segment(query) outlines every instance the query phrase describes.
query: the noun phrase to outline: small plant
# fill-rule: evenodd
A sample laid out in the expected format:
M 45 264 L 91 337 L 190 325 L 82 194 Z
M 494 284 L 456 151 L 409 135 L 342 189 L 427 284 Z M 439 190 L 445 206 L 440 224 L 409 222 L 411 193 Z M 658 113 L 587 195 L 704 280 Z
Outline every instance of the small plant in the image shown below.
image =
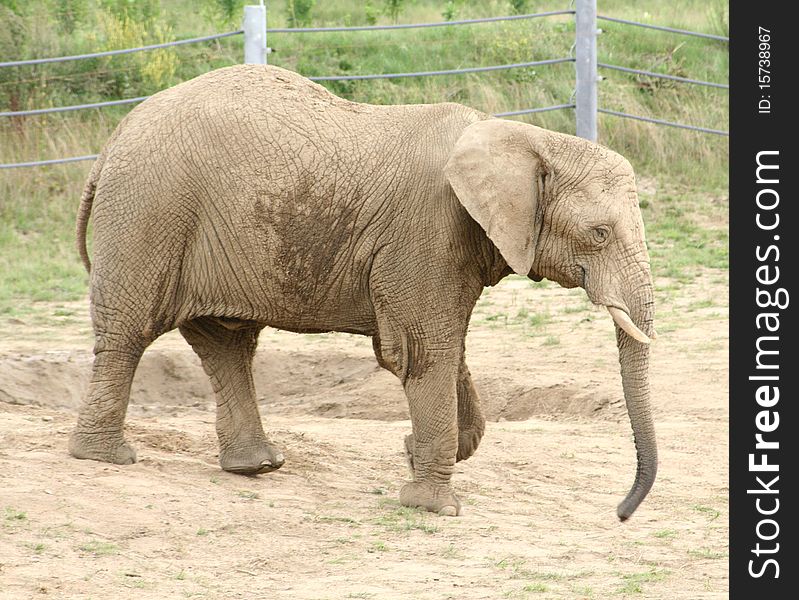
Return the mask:
M 525 14 L 527 10 L 527 0 L 509 0 L 510 5 L 512 14 Z
M 78 24 L 85 19 L 87 12 L 87 0 L 57 0 L 54 8 L 56 17 L 59 23 L 59 27 L 64 33 L 69 35 L 73 34 Z
M 442 18 L 446 21 L 452 21 L 456 19 L 457 15 L 457 6 L 453 0 L 449 0 L 446 4 L 444 9 L 442 13 Z
M 95 556 L 104 556 L 117 554 L 119 550 L 117 545 L 108 542 L 93 540 L 82 545 L 78 548 L 82 551 L 89 553 Z
M 367 552 L 384 552 L 388 550 L 388 548 L 385 543 L 381 541 L 378 541 L 373 543 L 371 548 L 367 550 L 369 551 Z
M 403 8 L 404 0 L 385 0 L 386 6 L 386 12 L 393 22 L 397 23 L 400 14 Z
M 669 570 L 652 568 L 648 571 L 622 575 L 622 579 L 626 582 L 618 591 L 619 594 L 638 594 L 643 593 L 642 584 L 662 581 L 670 574 Z
M 375 7 L 371 0 L 367 0 L 364 4 L 364 14 L 366 23 L 371 26 L 376 25 L 379 13 L 378 9 Z
M 692 508 L 696 511 L 706 515 L 711 522 L 720 516 L 720 511 L 711 507 L 700 505 L 694 505 Z
M 5 516 L 6 520 L 11 521 L 23 521 L 27 519 L 27 515 L 25 512 L 17 510 L 8 506 L 5 510 Z
M 308 26 L 311 22 L 311 12 L 315 4 L 315 0 L 288 0 L 288 22 L 290 27 L 294 28 Z
M 199 528 L 196 533 L 197 536 L 201 536 L 202 537 L 207 536 L 209 532 L 204 528 Z
M 533 327 L 540 327 L 550 322 L 552 320 L 548 314 L 538 313 L 534 313 L 529 315 L 528 320 L 529 325 Z
M 698 550 L 688 550 L 688 554 L 695 557 L 705 559 L 720 559 L 725 558 L 729 555 L 727 553 L 714 551 L 708 548 L 702 548 Z
M 438 527 L 427 520 L 427 513 L 420 509 L 398 506 L 392 507 L 391 511 L 376 520 L 377 524 L 381 525 L 391 531 L 400 532 L 404 531 L 419 530 L 432 535 L 438 531 Z
M 661 530 L 654 533 L 654 537 L 661 539 L 671 539 L 676 537 L 678 533 L 676 530 L 670 529 L 664 529 L 666 530 Z
M 30 544 L 30 547 L 33 552 L 38 555 L 42 554 L 46 548 L 46 544 L 39 542 L 40 543 Z

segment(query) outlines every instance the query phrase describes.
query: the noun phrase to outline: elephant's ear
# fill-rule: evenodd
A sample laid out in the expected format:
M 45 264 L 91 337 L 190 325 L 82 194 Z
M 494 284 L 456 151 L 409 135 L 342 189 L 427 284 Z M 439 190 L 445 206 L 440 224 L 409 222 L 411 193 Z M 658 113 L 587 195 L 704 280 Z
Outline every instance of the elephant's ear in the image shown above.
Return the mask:
M 541 229 L 543 214 L 542 198 L 544 177 L 547 171 L 544 162 L 534 148 L 532 134 L 543 131 L 523 123 L 494 119 L 475 122 L 468 126 L 457 141 L 444 169 L 445 176 L 461 203 L 475 221 L 481 226 L 512 269 L 520 275 L 528 275 L 534 262 L 538 237 Z

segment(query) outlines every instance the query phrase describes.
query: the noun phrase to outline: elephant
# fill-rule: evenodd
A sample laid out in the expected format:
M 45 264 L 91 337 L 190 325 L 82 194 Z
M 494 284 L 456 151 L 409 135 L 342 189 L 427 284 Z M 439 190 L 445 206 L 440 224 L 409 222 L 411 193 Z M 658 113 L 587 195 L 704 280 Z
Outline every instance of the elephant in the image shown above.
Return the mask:
M 462 509 L 450 481 L 456 464 L 473 455 L 484 433 L 485 421 L 464 355 L 467 326 L 481 291 L 513 273 L 539 281 L 545 278 L 568 288 L 583 287 L 592 303 L 606 307 L 614 320 L 624 394 L 637 450 L 637 470 L 633 486 L 616 511 L 621 520 L 627 519 L 650 491 L 658 466 L 649 384 L 649 343 L 653 335 L 653 284 L 633 169 L 623 156 L 590 141 L 516 121 L 500 119 L 457 103 L 379 106 L 344 100 L 296 73 L 273 66 L 241 65 L 218 69 L 155 94 L 130 112 L 110 136 L 86 181 L 77 216 L 77 248 L 90 277 L 90 309 L 95 338 L 92 376 L 68 445 L 72 456 L 120 464 L 135 463 L 137 454 L 122 435 L 132 379 L 142 352 L 160 335 L 177 327 L 199 358 L 215 392 L 220 466 L 226 471 L 250 475 L 279 469 L 285 458 L 265 435 L 253 385 L 252 364 L 260 331 L 266 326 L 299 333 L 343 332 L 371 336 L 377 363 L 400 379 L 408 402 L 412 431 L 404 440 L 413 477 L 400 488 L 400 504 L 455 517 Z M 90 262 L 86 240 L 89 217 L 93 218 L 93 255 Z

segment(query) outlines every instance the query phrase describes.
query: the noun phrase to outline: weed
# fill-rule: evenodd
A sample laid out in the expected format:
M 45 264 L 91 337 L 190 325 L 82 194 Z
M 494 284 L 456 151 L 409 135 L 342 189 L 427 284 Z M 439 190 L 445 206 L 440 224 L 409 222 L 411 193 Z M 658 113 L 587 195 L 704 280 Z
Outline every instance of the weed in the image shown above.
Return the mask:
M 112 543 L 97 540 L 93 540 L 83 544 L 79 548 L 81 551 L 89 553 L 97 557 L 100 556 L 116 555 L 119 551 L 118 546 Z
M 534 328 L 541 327 L 552 321 L 550 314 L 535 313 L 528 316 L 527 322 L 530 326 Z
M 437 526 L 428 521 L 428 513 L 421 509 L 399 506 L 394 508 L 377 518 L 375 522 L 390 531 L 399 532 L 406 532 L 414 530 L 418 530 L 430 534 L 435 534 L 438 530 Z
M 441 552 L 441 556 L 445 558 L 454 559 L 463 559 L 464 556 L 458 549 L 454 544 L 449 544 L 448 547 Z
M 5 516 L 6 520 L 11 521 L 23 521 L 27 519 L 27 513 L 10 507 L 6 507 L 5 512 Z
M 237 496 L 241 498 L 248 499 L 252 500 L 260 498 L 259 493 L 249 490 L 240 490 L 236 492 Z
M 375 541 L 372 545 L 367 551 L 370 552 L 383 552 L 388 551 L 388 548 L 384 542 L 380 541 Z
M 38 555 L 42 554 L 46 548 L 46 544 L 40 542 L 39 543 L 31 544 L 29 546 L 34 553 Z
M 209 533 L 209 531 L 207 529 L 203 528 L 199 528 L 196 533 L 197 536 L 199 536 L 203 537 L 208 535 Z
M 706 506 L 702 505 L 693 505 L 692 509 L 707 516 L 710 521 L 717 519 L 720 515 L 720 511 L 711 507 Z
M 584 599 L 589 599 L 594 597 L 594 593 L 593 589 L 589 586 L 585 585 L 574 585 L 570 586 L 570 590 L 574 596 L 574 597 Z
M 670 529 L 664 529 L 654 533 L 653 536 L 660 539 L 671 539 L 677 537 L 678 533 L 676 530 Z
M 319 515 L 314 517 L 314 521 L 322 522 L 339 523 L 344 523 L 349 525 L 353 527 L 359 527 L 361 523 L 349 517 L 337 516 Z
M 636 594 L 643 593 L 643 589 L 642 584 L 662 581 L 670 574 L 669 570 L 653 568 L 647 571 L 637 573 L 625 574 L 621 576 L 624 581 L 624 585 L 616 592 L 619 594 Z
M 724 552 L 720 552 L 714 551 L 708 548 L 702 548 L 698 550 L 688 550 L 688 554 L 695 557 L 705 559 L 720 559 L 725 558 L 729 555 Z

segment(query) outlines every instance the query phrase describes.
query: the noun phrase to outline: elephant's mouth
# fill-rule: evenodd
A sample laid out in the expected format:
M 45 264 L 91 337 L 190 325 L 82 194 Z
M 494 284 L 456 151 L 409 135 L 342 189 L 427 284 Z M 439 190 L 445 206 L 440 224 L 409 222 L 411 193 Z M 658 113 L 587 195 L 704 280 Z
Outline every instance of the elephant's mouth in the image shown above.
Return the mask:
M 582 265 L 578 264 L 577 265 L 581 286 L 586 292 L 593 303 L 604 306 L 609 312 L 615 323 L 632 338 L 644 344 L 650 344 L 652 340 L 656 336 L 649 337 L 633 322 L 631 317 L 627 308 L 601 301 L 597 298 L 592 297 L 591 291 L 588 286 L 588 277 L 586 268 Z

